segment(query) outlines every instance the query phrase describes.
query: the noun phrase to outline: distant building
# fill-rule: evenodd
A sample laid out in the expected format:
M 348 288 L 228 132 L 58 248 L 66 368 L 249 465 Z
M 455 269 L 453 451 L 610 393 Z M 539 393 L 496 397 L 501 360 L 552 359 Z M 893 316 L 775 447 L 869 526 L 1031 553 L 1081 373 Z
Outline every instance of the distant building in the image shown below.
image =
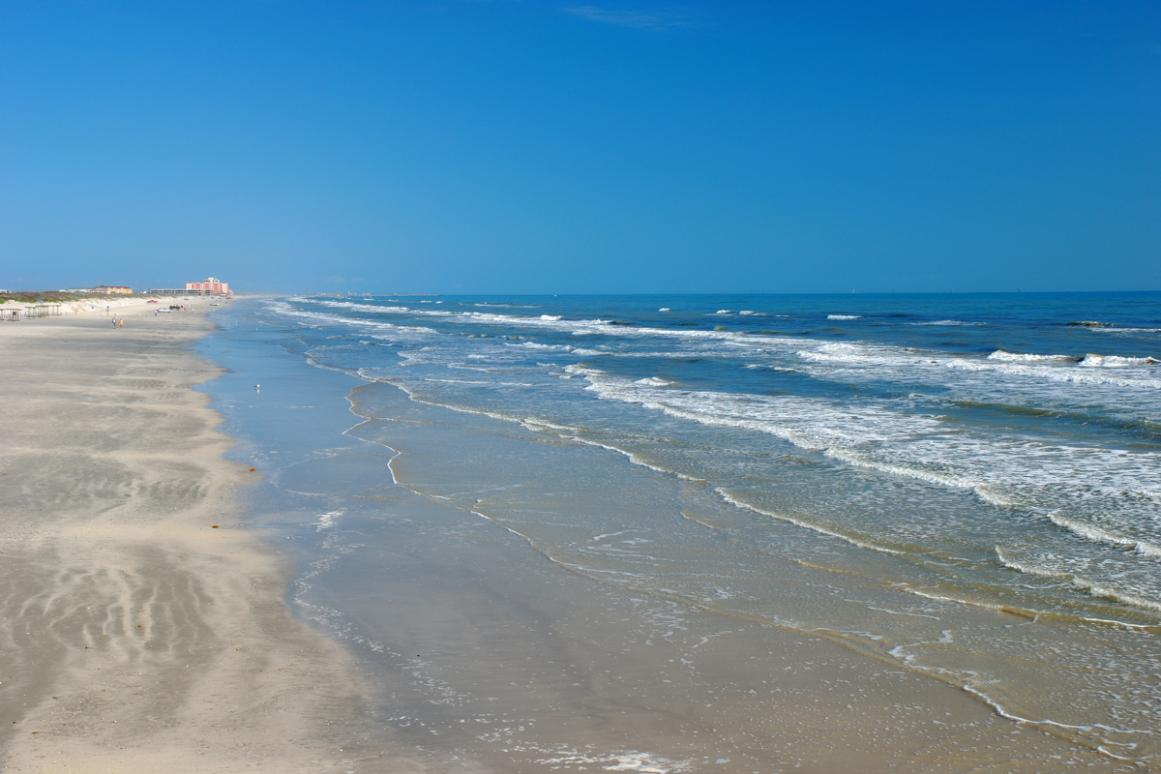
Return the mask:
M 134 293 L 133 288 L 126 286 L 100 285 L 91 289 L 90 292 L 109 295 L 131 295 Z
M 223 282 L 217 278 L 213 277 L 209 277 L 204 281 L 186 283 L 186 290 L 192 293 L 196 292 L 202 295 L 230 295 L 231 291 L 228 283 Z

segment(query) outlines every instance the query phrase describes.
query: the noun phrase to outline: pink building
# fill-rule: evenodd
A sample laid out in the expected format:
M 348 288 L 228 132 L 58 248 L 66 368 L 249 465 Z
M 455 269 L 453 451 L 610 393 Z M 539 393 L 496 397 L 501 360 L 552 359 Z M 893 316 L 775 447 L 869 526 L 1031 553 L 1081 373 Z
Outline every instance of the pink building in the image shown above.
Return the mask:
M 185 286 L 187 291 L 197 291 L 203 294 L 220 295 L 231 295 L 229 284 L 214 277 L 208 277 L 207 280 L 198 282 L 187 282 Z

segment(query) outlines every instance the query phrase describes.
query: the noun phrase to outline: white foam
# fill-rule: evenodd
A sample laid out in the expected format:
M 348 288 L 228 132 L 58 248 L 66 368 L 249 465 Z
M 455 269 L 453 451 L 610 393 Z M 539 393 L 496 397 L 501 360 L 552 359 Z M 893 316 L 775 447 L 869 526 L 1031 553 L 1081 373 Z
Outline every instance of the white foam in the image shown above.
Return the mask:
M 316 531 L 320 532 L 329 529 L 333 527 L 338 519 L 345 514 L 345 510 L 335 510 L 320 515 L 316 522 Z
M 945 488 L 964 490 L 997 507 L 1026 509 L 1044 515 L 1065 505 L 1100 514 L 1120 524 L 1138 524 L 1137 529 L 1149 529 L 1161 519 L 1161 453 L 1062 444 L 1000 434 L 982 435 L 935 417 L 896 411 L 875 403 L 843 404 L 820 398 L 685 390 L 617 377 L 591 367 L 570 364 L 564 370 L 568 375 L 585 377 L 588 390 L 603 399 L 629 403 L 703 425 L 766 433 L 852 466 L 919 480 Z M 1161 540 L 1140 538 L 1130 541 L 1140 554 L 1161 553 Z
M 1090 330 L 1101 332 L 1112 333 L 1142 334 L 1152 334 L 1161 333 L 1161 328 L 1149 327 L 1126 327 L 1108 326 L 1106 327 L 1091 327 Z
M 658 310 L 660 312 L 667 312 L 671 311 L 671 307 L 659 307 Z
M 783 514 L 763 509 L 738 499 L 720 487 L 716 487 L 714 491 L 725 501 L 738 508 L 762 515 L 828 536 L 835 538 L 854 546 L 875 551 L 881 553 L 897 555 L 903 552 L 868 542 L 821 525 L 812 523 Z
M 411 401 L 421 404 L 450 410 L 459 413 L 482 416 L 519 425 L 533 432 L 543 432 L 547 430 L 573 435 L 579 432 L 577 428 L 556 423 L 546 419 L 530 416 L 518 416 L 497 411 L 475 408 L 452 403 L 426 399 L 416 394 L 415 390 L 409 386 L 394 379 L 376 376 L 369 373 L 364 369 L 360 369 L 355 373 L 358 377 L 368 381 L 389 384 L 404 393 Z
M 705 483 L 705 479 L 692 476 L 676 471 L 658 466 L 644 460 L 635 453 L 613 445 L 592 440 L 574 432 L 575 433 L 561 436 L 582 444 L 603 449 L 622 455 L 633 464 L 646 468 L 665 475 L 673 476 L 686 481 Z
M 1161 364 L 1161 360 L 1153 357 L 1131 357 L 1111 355 L 1102 355 L 1089 353 L 1077 364 L 1081 367 L 1098 368 L 1124 368 L 1140 366 L 1155 366 Z
M 471 311 L 461 312 L 438 310 L 415 309 L 404 306 L 383 306 L 321 300 L 297 299 L 307 303 L 370 313 L 389 315 L 407 315 L 425 317 L 435 317 L 444 322 L 467 324 L 481 324 L 541 327 L 580 334 L 600 332 L 615 335 L 619 326 L 609 326 L 607 321 L 598 319 L 576 320 L 565 320 L 559 315 L 541 315 L 535 317 Z
M 386 306 L 345 301 L 314 300 L 302 299 L 302 301 L 313 304 L 333 308 L 372 313 L 393 314 L 403 314 L 413 312 L 411 308 L 404 306 Z M 413 310 L 417 313 L 436 315 L 436 312 L 422 312 Z M 443 315 L 452 313 L 439 313 Z
M 569 365 L 560 376 L 566 378 L 583 377 L 596 397 L 628 403 L 704 425 L 765 433 L 852 466 L 968 492 L 997 507 L 1021 509 L 1045 519 L 1050 512 L 1089 528 L 1088 540 L 1150 557 L 1161 552 L 1161 454 L 1147 449 L 1113 449 L 1032 439 L 1001 432 L 973 430 L 968 426 L 917 413 L 910 401 L 878 401 L 865 397 L 855 402 L 814 397 L 683 390 L 656 375 L 636 379 L 619 377 L 579 365 Z M 1010 395 L 1022 377 L 1047 395 L 1045 374 L 1069 373 L 1069 378 L 1125 379 L 1139 386 L 1154 368 L 1077 368 L 1074 362 L 1006 359 L 1009 352 L 994 358 L 955 356 L 891 346 L 813 341 L 776 336 L 748 336 L 714 331 L 624 328 L 590 320 L 591 330 L 623 337 L 676 337 L 680 344 L 657 355 L 684 357 L 713 350 L 756 359 L 750 364 L 790 362 L 814 375 L 836 375 L 849 381 L 861 377 L 895 381 L 920 376 L 930 383 L 991 387 Z M 414 347 L 402 355 L 409 364 L 438 363 L 447 358 L 442 351 Z M 641 353 L 602 349 L 572 350 L 579 356 L 645 356 Z M 552 327 L 577 325 L 579 321 L 545 321 L 532 317 L 515 319 Z M 456 407 L 466 411 L 526 424 L 530 419 Z M 528 341 L 503 345 L 534 350 L 557 346 Z M 1108 398 L 1124 403 L 1133 396 L 1120 389 L 1108 391 Z M 510 324 L 511 316 L 489 315 Z M 352 324 L 390 325 L 364 320 Z M 1096 540 L 1093 527 L 1105 533 Z M 616 348 L 615 341 L 601 347 Z
M 436 330 L 422 326 L 399 325 L 391 323 L 346 317 L 340 315 L 296 309 L 284 301 L 274 300 L 266 302 L 267 307 L 273 311 L 284 316 L 320 321 L 334 324 L 375 329 L 380 331 L 404 334 L 436 334 Z
M 842 369 L 828 375 L 848 378 L 881 380 L 886 377 L 902 379 L 921 378 L 933 384 L 947 384 L 946 368 L 969 374 L 975 373 L 1013 377 L 1006 385 L 1012 387 L 1035 385 L 1051 382 L 1097 388 L 1109 387 L 1151 390 L 1161 390 L 1161 380 L 1153 368 L 1121 369 L 1115 374 L 1106 373 L 1110 367 L 1096 368 L 1096 360 L 1083 369 L 1062 355 L 1042 356 L 1050 360 L 1009 357 L 1010 353 L 996 357 L 980 358 L 960 356 L 908 348 L 847 342 L 804 342 L 795 354 L 803 361 Z M 1114 399 L 1120 402 L 1124 397 L 1118 394 Z M 984 384 L 992 385 L 994 378 Z
M 437 317 L 444 323 L 498 325 L 551 329 L 580 336 L 597 334 L 621 338 L 655 337 L 680 340 L 688 342 L 703 341 L 722 342 L 748 350 L 766 347 L 788 348 L 815 345 L 816 341 L 783 336 L 685 328 L 677 329 L 636 326 L 614 325 L 603 319 L 585 319 L 569 320 L 480 312 L 457 312 L 438 310 L 423 310 L 397 306 L 351 305 L 351 302 L 340 302 L 298 299 L 305 303 L 329 305 L 369 312 Z M 732 310 L 723 309 L 713 314 L 733 314 Z M 549 318 L 555 315 L 544 315 Z
M 840 314 L 828 314 L 826 319 L 831 320 L 838 321 L 853 320 L 860 319 L 862 315 Z
M 996 350 L 988 355 L 987 360 L 1010 362 L 1075 362 L 1077 359 L 1069 355 L 1014 353 L 1003 350 Z
M 609 375 L 599 369 L 573 364 L 563 369 L 568 374 L 585 377 L 589 382 L 588 389 L 602 398 L 637 404 L 677 417 L 709 425 L 751 430 L 773 434 L 804 448 L 821 451 L 838 446 L 844 446 L 938 429 L 938 424 L 929 418 L 899 414 L 872 407 L 842 408 L 822 400 L 792 396 L 763 396 L 748 394 L 656 389 L 644 384 Z
M 471 305 L 480 308 L 510 308 L 533 309 L 538 308 L 538 305 L 530 304 L 493 303 L 491 302 L 478 302 Z
M 576 750 L 569 748 L 559 748 L 542 752 L 543 757 L 536 759 L 535 763 L 550 770 L 572 769 L 583 770 L 591 768 L 606 771 L 630 771 L 645 774 L 682 774 L 693 770 L 691 760 L 673 760 L 649 753 L 637 751 L 625 751 L 609 753 Z
M 516 344 L 508 343 L 505 346 L 542 351 L 569 352 L 576 352 L 575 348 L 564 345 L 547 344 L 533 341 L 527 341 Z
M 1062 516 L 1057 511 L 1047 513 L 1047 518 L 1053 523 L 1084 539 L 1094 542 L 1103 543 L 1132 549 L 1142 555 L 1148 556 L 1161 557 L 1161 545 L 1116 534 L 1093 524 Z
M 1074 573 L 1055 571 L 1019 562 L 1009 557 L 997 546 L 995 550 L 998 560 L 1005 566 L 1020 573 L 1048 579 L 1065 581 L 1079 591 L 1090 596 L 1155 612 L 1161 612 L 1161 603 L 1106 586 Z

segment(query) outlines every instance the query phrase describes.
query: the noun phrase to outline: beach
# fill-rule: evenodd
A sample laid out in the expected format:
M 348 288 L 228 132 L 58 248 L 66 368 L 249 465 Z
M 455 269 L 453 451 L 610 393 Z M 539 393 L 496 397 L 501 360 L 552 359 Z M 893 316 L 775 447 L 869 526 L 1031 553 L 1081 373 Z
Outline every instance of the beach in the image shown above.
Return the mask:
M 1161 2 L 844 3 L 449 0 L 398 2 L 0 2 L 0 257 L 0 774 L 609 774 L 1161 774 L 1161 109 Z
M 613 378 L 593 365 L 596 342 L 624 340 L 624 327 L 600 328 L 579 347 L 553 343 L 566 315 L 524 311 L 416 314 L 390 298 L 361 318 L 332 303 L 252 298 L 212 309 L 202 300 L 163 315 L 142 300 L 119 307 L 120 329 L 98 310 L 0 327 L 5 415 L 0 514 L 0 769 L 16 772 L 216 771 L 525 772 L 553 771 L 730 772 L 1140 770 L 1149 766 L 1148 748 L 1128 730 L 1073 722 L 1055 693 L 1081 686 L 1064 667 L 1051 677 L 1030 653 L 1068 668 L 1066 649 L 1082 655 L 1114 648 L 1126 669 L 1152 633 L 1142 612 L 1100 600 L 1105 622 L 1043 614 L 966 604 L 901 587 L 907 566 L 948 560 L 862 531 L 812 523 L 807 512 L 777 512 L 741 489 L 709 480 L 731 469 L 757 480 L 761 464 L 789 470 L 821 508 L 838 496 L 838 475 L 807 458 L 746 439 L 690 435 L 682 422 L 649 420 L 647 437 L 625 434 L 627 412 L 604 419 L 587 403 L 569 424 L 574 393 L 587 402 Z M 660 362 L 648 340 L 643 362 L 660 374 L 622 389 L 669 390 L 682 377 Z M 665 352 L 704 368 L 699 332 L 686 326 Z M 857 497 L 884 508 L 869 476 L 862 472 Z M 1083 718 L 1104 708 L 1078 691 L 1072 710 Z M 763 493 L 796 496 L 790 479 L 763 484 Z M 504 390 L 515 390 L 523 415 L 505 414 Z M 710 458 L 692 456 L 709 442 L 724 443 Z M 933 487 L 920 492 L 934 507 L 946 505 Z M 669 458 L 642 443 L 664 437 Z M 462 338 L 461 324 L 485 330 Z
M 0 333 L 4 421 L 0 468 L 4 496 L 0 508 L 0 768 L 12 772 L 214 771 L 268 770 L 327 771 L 351 768 L 341 745 L 357 735 L 361 690 L 346 653 L 332 641 L 292 619 L 283 603 L 288 566 L 241 525 L 236 496 L 258 473 L 223 457 L 231 442 L 217 430 L 219 419 L 195 387 L 220 371 L 192 352 L 189 345 L 211 329 L 206 301 L 197 299 L 184 311 L 158 315 L 143 299 L 120 305 L 110 313 L 125 320 L 124 328 L 113 328 L 103 308 L 60 317 L 3 324 Z

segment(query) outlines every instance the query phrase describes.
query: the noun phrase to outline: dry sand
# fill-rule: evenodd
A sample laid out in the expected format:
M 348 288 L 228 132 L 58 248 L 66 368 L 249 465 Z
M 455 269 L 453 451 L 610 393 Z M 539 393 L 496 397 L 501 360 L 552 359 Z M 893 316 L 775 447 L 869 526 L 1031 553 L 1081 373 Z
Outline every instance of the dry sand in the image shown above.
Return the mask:
M 363 699 L 356 671 L 342 647 L 292 618 L 283 602 L 288 567 L 252 534 L 240 528 L 234 494 L 257 474 L 223 457 L 230 445 L 206 396 L 190 388 L 217 373 L 188 346 L 211 328 L 205 301 L 193 302 L 191 311 L 157 315 L 143 300 L 114 310 L 126 327 L 114 330 L 104 310 L 58 318 L 0 323 L 0 399 L 4 419 L 0 441 L 0 769 L 11 772 L 415 770 L 407 761 L 369 763 L 359 720 Z

